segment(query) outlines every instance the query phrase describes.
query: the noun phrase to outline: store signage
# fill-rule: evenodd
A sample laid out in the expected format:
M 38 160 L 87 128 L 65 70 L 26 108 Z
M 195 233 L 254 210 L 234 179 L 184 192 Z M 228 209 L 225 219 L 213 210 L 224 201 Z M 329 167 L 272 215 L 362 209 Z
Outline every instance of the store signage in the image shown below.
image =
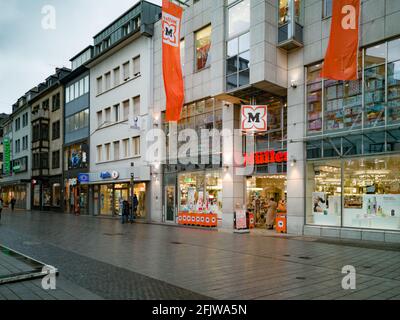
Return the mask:
M 268 151 L 252 153 L 248 154 L 244 154 L 245 161 L 244 165 L 250 164 L 254 164 L 258 165 L 274 163 L 283 163 L 288 161 L 288 152 L 286 151 L 275 152 L 274 150 L 268 150 Z
M 10 174 L 11 168 L 11 150 L 10 139 L 6 137 L 3 139 L 4 151 L 4 174 L 6 175 Z
M 111 177 L 111 173 L 107 172 L 101 172 L 100 174 L 100 178 L 103 179 L 110 179 Z
M 135 116 L 137 117 L 131 117 L 129 120 L 129 124 L 131 129 L 134 130 L 139 130 L 141 129 L 139 125 L 139 117 Z
M 69 179 L 69 184 L 72 186 L 76 186 L 78 181 L 76 178 L 72 178 L 74 179 Z
M 267 111 L 268 106 L 262 105 L 255 106 L 247 105 L 243 105 L 241 115 L 241 129 L 244 131 L 266 131 L 267 129 L 268 118 Z
M 79 174 L 78 177 L 78 181 L 81 183 L 88 183 L 90 181 L 89 174 Z
M 119 172 L 115 171 L 114 170 L 111 174 L 112 179 L 117 180 L 119 177 Z

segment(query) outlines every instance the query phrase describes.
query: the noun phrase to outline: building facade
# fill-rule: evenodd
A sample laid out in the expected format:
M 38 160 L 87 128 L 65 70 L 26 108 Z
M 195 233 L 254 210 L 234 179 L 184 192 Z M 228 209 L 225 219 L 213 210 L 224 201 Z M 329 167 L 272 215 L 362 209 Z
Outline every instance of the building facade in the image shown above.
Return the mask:
M 38 91 L 31 102 L 31 119 L 32 141 L 31 147 L 32 157 L 32 210 L 42 210 L 63 211 L 63 195 L 62 188 L 63 184 L 62 173 L 62 169 L 63 131 L 64 99 L 64 88 L 60 81 L 64 77 L 70 73 L 70 70 L 65 68 L 56 69 L 56 73 L 47 78 L 45 82 L 41 83 L 38 87 Z
M 268 126 L 266 131 L 254 136 L 254 153 L 262 155 L 251 174 L 244 176 L 234 174 L 238 163 L 231 164 L 230 157 L 243 153 L 243 145 L 234 143 L 231 151 L 226 145 L 219 165 L 184 165 L 167 163 L 164 167 L 163 192 L 163 221 L 177 223 L 181 212 L 218 214 L 219 227 L 232 228 L 234 210 L 245 208 L 255 215 L 256 225 L 264 226 L 266 212 L 265 205 L 271 197 L 286 204 L 288 233 L 362 239 L 389 240 L 398 239 L 400 203 L 396 162 L 399 144 L 397 88 L 398 84 L 399 26 L 395 21 L 400 9 L 393 1 L 362 1 L 362 11 L 360 53 L 360 76 L 358 81 L 342 82 L 322 80 L 319 75 L 329 37 L 333 1 L 324 0 L 305 1 L 275 0 L 186 1 L 183 20 L 181 47 L 185 84 L 185 106 L 176 130 L 177 134 L 186 128 L 239 129 L 241 105 L 268 105 Z M 161 23 L 157 23 L 155 32 L 154 79 L 154 106 L 160 113 L 166 109 L 162 75 L 161 50 Z M 277 161 L 276 154 L 284 154 L 285 161 Z M 165 124 L 166 133 L 173 134 L 169 125 Z
M 90 156 L 91 162 L 89 179 L 91 187 L 90 195 L 93 206 L 91 213 L 95 215 L 106 216 L 119 216 L 122 212 L 122 201 L 131 199 L 136 193 L 139 203 L 137 214 L 137 218 L 144 221 L 151 221 L 154 214 L 161 210 L 161 199 L 155 200 L 150 196 L 156 186 L 156 179 L 151 179 L 152 169 L 145 160 L 144 155 L 146 151 L 145 137 L 152 124 L 153 115 L 152 110 L 153 23 L 160 18 L 161 8 L 145 1 L 141 1 L 94 37 L 94 57 L 86 64 L 90 71 Z
M 89 46 L 70 60 L 72 67 L 72 72 L 61 80 L 64 85 L 64 89 L 65 105 L 63 118 L 64 134 L 63 160 L 63 180 L 64 202 L 64 212 L 79 214 L 89 214 L 89 187 L 85 178 L 89 172 L 90 158 L 89 146 L 90 136 L 90 130 L 89 125 L 90 119 L 90 85 L 89 70 L 83 65 L 93 56 L 93 47 Z
M 163 221 L 176 223 L 181 213 L 207 213 L 218 219 L 218 227 L 233 229 L 235 210 L 246 208 L 253 211 L 258 225 L 262 225 L 264 213 L 258 210 L 271 196 L 283 201 L 287 196 L 287 166 L 283 161 L 257 164 L 253 170 L 246 174 L 237 174 L 238 165 L 236 155 L 243 154 L 241 141 L 244 137 L 240 131 L 241 104 L 269 105 L 269 117 L 268 130 L 255 137 L 256 152 L 264 152 L 271 151 L 283 153 L 287 150 L 287 97 L 287 52 L 277 47 L 277 3 L 270 1 L 188 1 L 184 13 L 182 29 L 182 55 L 185 85 L 185 103 L 181 120 L 176 129 L 176 135 L 188 128 L 196 130 L 198 136 L 203 129 L 231 132 L 229 137 L 223 140 L 220 150 L 210 150 L 210 161 L 205 164 L 186 165 L 169 163 L 165 166 L 163 195 L 164 203 Z M 155 59 L 155 106 L 162 112 L 166 108 L 162 78 L 161 53 L 161 25 L 158 23 Z M 175 136 L 173 131 L 167 123 L 166 130 L 170 136 Z
M 30 106 L 30 102 L 37 89 L 32 89 L 18 100 L 12 107 L 13 112 L 8 119 L 3 122 L 3 150 L 4 152 L 3 175 L 1 183 L 1 192 L 3 201 L 8 206 L 13 198 L 16 200 L 15 207 L 21 209 L 25 209 L 29 210 L 31 207 L 31 154 L 30 150 L 31 132 L 30 121 L 31 117 Z

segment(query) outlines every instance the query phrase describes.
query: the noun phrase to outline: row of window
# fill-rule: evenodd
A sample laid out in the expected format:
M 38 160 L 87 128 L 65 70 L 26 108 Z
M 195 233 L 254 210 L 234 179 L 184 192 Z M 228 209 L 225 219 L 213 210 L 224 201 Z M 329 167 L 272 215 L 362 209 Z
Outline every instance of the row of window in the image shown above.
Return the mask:
M 362 50 L 360 54 L 359 73 L 359 79 L 354 81 L 341 81 L 323 80 L 320 76 L 321 64 L 314 65 L 307 68 L 307 96 L 306 100 L 307 120 L 307 133 L 310 134 L 346 131 L 354 129 L 379 127 L 400 122 L 400 39 L 389 41 Z
M 61 106 L 61 96 L 59 92 L 55 94 L 54 94 L 51 99 L 52 110 L 53 112 L 59 110 Z M 47 100 L 42 101 L 41 106 L 42 104 L 42 109 L 46 111 L 49 110 L 50 106 L 50 99 L 45 99 Z M 39 105 L 35 105 L 32 109 L 32 113 L 34 114 L 39 111 L 40 106 Z
M 131 77 L 131 61 L 126 61 L 122 66 L 122 70 L 120 66 L 114 68 L 112 72 L 110 71 L 101 76 L 97 78 L 97 94 L 99 95 L 106 91 L 107 91 L 119 85 L 123 82 L 128 81 Z M 139 77 L 141 73 L 140 62 L 140 55 L 132 59 L 132 64 L 133 78 Z
M 66 87 L 65 92 L 66 98 L 65 96 L 66 102 L 67 103 L 68 103 L 84 95 L 89 93 L 89 87 L 90 89 L 89 80 L 89 76 L 87 76 Z
M 117 123 L 121 121 L 125 121 L 129 120 L 130 113 L 134 117 L 140 116 L 140 103 L 141 105 L 140 95 L 131 99 L 126 100 L 113 106 L 112 108 L 108 107 L 103 110 L 97 111 L 97 127 L 100 128 L 105 125 L 110 124 Z M 132 103 L 132 108 L 131 106 Z
M 22 151 L 28 150 L 28 136 L 24 136 L 22 139 Z M 15 139 L 15 153 L 17 154 L 21 152 L 21 139 L 17 139 L 16 141 Z
M 49 169 L 49 153 L 47 152 L 43 152 L 39 153 L 35 153 L 33 154 L 32 163 L 32 169 L 35 170 L 45 169 Z M 60 150 L 56 150 L 58 151 L 53 151 L 51 155 L 51 168 L 54 169 L 59 169 L 61 165 L 61 160 L 60 156 L 61 156 Z
M 66 134 L 72 133 L 79 130 L 90 127 L 89 126 L 89 109 L 86 109 L 82 111 L 70 116 L 65 119 L 65 130 Z
M 118 160 L 125 159 L 133 157 L 140 157 L 140 135 L 131 139 L 125 139 L 121 141 L 116 141 L 112 143 L 107 143 L 103 145 L 97 145 L 97 162 L 115 161 Z
M 95 46 L 95 55 L 99 54 L 110 47 L 114 43 L 118 41 L 123 37 L 127 36 L 128 35 L 133 31 L 135 31 L 139 29 L 141 25 L 141 16 L 139 15 L 133 19 L 128 22 L 120 28 L 118 29 L 105 39 Z
M 22 127 L 24 128 L 28 126 L 28 113 L 24 113 L 22 116 Z M 21 128 L 21 117 L 18 117 L 15 121 L 15 131 L 19 131 Z

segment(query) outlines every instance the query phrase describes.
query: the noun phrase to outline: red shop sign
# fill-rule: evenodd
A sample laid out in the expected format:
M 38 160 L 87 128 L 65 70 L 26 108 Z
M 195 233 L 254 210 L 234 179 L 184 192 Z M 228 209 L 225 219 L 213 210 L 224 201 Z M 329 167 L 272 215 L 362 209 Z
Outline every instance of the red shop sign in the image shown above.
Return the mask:
M 244 156 L 245 160 L 244 161 L 244 165 L 249 164 L 254 164 L 259 165 L 273 163 L 283 163 L 288 161 L 288 152 L 286 151 L 275 152 L 274 150 L 268 150 L 268 151 L 252 153 L 248 154 L 245 153 Z

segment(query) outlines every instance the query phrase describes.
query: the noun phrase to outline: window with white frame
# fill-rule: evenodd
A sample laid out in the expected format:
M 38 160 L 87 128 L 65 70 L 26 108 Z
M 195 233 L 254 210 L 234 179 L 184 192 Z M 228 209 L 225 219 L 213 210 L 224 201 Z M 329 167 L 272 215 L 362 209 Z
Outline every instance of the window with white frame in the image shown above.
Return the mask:
M 133 117 L 138 117 L 140 114 L 140 108 L 141 100 L 140 96 L 136 96 L 138 97 L 133 98 Z
M 138 56 L 133 59 L 133 73 L 134 77 L 136 77 L 140 75 L 141 74 L 140 63 L 140 56 Z
M 132 138 L 132 155 L 135 157 L 140 156 L 140 136 L 137 136 Z
M 129 119 L 129 100 L 127 100 L 123 102 L 123 120 L 125 121 Z
M 120 83 L 120 67 L 118 67 L 114 69 L 114 86 L 118 86 Z
M 123 77 L 124 81 L 126 81 L 130 79 L 130 72 L 129 68 L 130 64 L 129 61 L 123 64 Z
M 102 152 L 102 145 L 98 145 L 97 148 L 97 162 L 101 162 L 103 161 Z
M 124 158 L 129 158 L 130 154 L 129 145 L 129 139 L 124 139 L 123 142 L 123 154 Z
M 119 160 L 120 158 L 120 143 L 119 141 L 115 141 L 113 144 L 114 150 L 114 160 Z

